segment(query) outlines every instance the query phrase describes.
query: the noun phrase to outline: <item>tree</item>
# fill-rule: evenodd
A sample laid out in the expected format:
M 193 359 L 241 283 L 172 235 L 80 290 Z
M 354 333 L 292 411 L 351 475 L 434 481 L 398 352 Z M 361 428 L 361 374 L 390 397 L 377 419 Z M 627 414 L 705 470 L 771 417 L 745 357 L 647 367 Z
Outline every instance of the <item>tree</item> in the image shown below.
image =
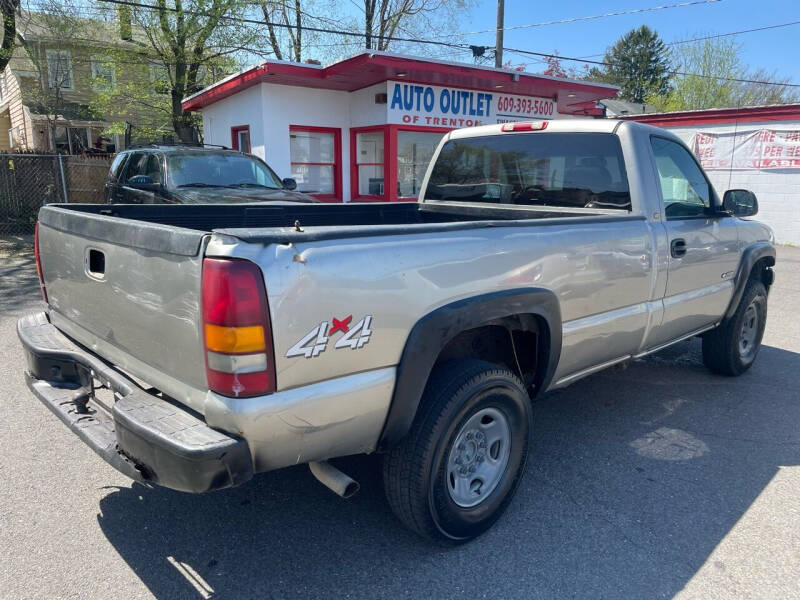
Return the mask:
M 303 47 L 303 13 L 301 9 L 301 0 L 280 1 L 268 0 L 261 3 L 262 12 L 267 25 L 269 43 L 276 58 L 280 60 L 284 60 L 284 52 L 280 40 L 282 36 L 275 30 L 279 27 L 285 31 L 285 36 L 289 41 L 292 60 L 298 62 L 302 61 Z M 280 25 L 275 25 L 276 20 Z
M 543 59 L 547 67 L 542 73 L 544 75 L 561 78 L 578 79 L 579 75 L 574 67 L 565 67 L 563 66 L 557 50 L 555 50 L 553 55 L 544 57 Z
M 245 11 L 248 4 L 245 0 L 156 0 L 157 9 L 133 8 L 132 12 L 135 26 L 143 31 L 148 47 L 148 53 L 165 67 L 168 83 L 172 127 L 180 139 L 185 142 L 195 141 L 197 136 L 196 115 L 183 110 L 181 105 L 183 98 L 202 89 L 204 74 L 208 72 L 219 58 L 245 50 L 256 35 L 255 31 L 242 25 L 235 17 Z
M 0 0 L 0 10 L 3 20 L 3 38 L 0 47 L 0 73 L 4 71 L 14 51 L 16 34 L 16 12 L 19 8 L 20 4 L 20 0 Z
M 647 97 L 667 95 L 670 88 L 670 58 L 668 49 L 655 31 L 644 25 L 630 31 L 619 39 L 605 54 L 602 68 L 591 68 L 587 74 L 587 79 L 618 85 L 620 90 L 619 98 L 641 104 Z
M 673 89 L 666 95 L 654 95 L 647 100 L 661 110 L 696 110 L 714 108 L 783 103 L 797 100 L 798 94 L 785 84 L 789 81 L 762 69 L 752 71 L 741 61 L 742 47 L 735 39 L 713 38 L 687 44 L 681 44 L 675 51 L 675 68 L 677 72 Z M 763 82 L 775 82 L 780 85 L 734 81 L 744 79 Z
M 469 3 L 465 0 L 363 0 L 364 36 L 364 48 L 382 51 L 387 51 L 395 36 L 400 37 L 399 33 L 406 32 L 412 37 L 417 33 L 425 33 L 425 37 L 435 37 L 454 32 L 449 30 L 459 21 L 454 18 L 456 12 L 465 10 Z

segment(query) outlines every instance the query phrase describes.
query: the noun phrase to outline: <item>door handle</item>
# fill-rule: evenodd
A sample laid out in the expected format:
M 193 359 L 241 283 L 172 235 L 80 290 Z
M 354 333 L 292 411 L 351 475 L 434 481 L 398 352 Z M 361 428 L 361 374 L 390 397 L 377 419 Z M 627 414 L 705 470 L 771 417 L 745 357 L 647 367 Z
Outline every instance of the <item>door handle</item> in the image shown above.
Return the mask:
M 684 256 L 687 252 L 687 248 L 685 240 L 681 238 L 677 238 L 672 240 L 670 245 L 671 251 L 671 256 L 676 258 Z

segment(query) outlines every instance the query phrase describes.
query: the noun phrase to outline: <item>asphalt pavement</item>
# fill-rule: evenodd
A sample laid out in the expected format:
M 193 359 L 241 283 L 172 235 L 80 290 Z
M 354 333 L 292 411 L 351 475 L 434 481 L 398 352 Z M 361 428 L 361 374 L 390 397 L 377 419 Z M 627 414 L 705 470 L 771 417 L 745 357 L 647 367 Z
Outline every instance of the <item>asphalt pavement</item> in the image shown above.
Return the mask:
M 623 369 L 608 370 L 540 399 L 535 406 L 534 442 L 526 475 L 511 508 L 490 532 L 470 544 L 452 549 L 435 548 L 402 527 L 389 511 L 380 486 L 379 458 L 347 459 L 338 463 L 362 483 L 359 495 L 343 501 L 316 482 L 304 466 L 258 476 L 240 488 L 198 496 L 135 485 L 102 461 L 30 394 L 23 381 L 24 361 L 14 328 L 18 316 L 41 307 L 32 256 L 0 257 L 0 598 L 528 598 L 700 598 L 800 598 L 800 248 L 780 248 L 764 346 L 752 370 L 735 379 L 712 375 L 701 366 L 699 340 L 682 343 Z

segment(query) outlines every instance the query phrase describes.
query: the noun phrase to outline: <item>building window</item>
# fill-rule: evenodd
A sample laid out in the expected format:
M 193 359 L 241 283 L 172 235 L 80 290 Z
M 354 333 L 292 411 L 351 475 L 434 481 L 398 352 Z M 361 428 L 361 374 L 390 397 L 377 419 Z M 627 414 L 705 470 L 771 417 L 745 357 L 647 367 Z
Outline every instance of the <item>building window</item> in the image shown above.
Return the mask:
M 398 196 L 406 198 L 417 197 L 429 163 L 437 146 L 444 134 L 427 132 L 411 131 L 397 131 L 397 178 Z
M 384 153 L 384 146 L 385 140 L 384 131 L 375 131 L 361 132 L 356 134 L 356 157 L 355 161 L 357 173 L 358 189 L 358 196 L 383 196 L 385 192 Z
M 94 89 L 100 92 L 109 92 L 115 90 L 116 80 L 114 64 L 106 58 L 100 57 L 93 57 L 91 61 L 91 69 Z
M 89 148 L 87 129 L 83 127 L 73 127 L 57 125 L 53 131 L 54 148 L 56 152 L 67 154 L 79 154 L 87 151 Z
M 168 71 L 164 65 L 156 63 L 150 63 L 150 80 L 153 86 L 153 90 L 158 94 L 169 94 L 171 89 Z
M 249 125 L 242 126 L 231 127 L 232 149 L 245 153 L 250 153 L 251 149 L 250 132 Z
M 48 70 L 48 78 L 50 89 L 73 90 L 73 76 L 71 58 L 69 51 L 59 50 L 47 50 L 46 54 Z
M 340 167 L 341 143 L 339 130 L 315 127 L 290 126 L 290 150 L 291 176 L 296 180 L 298 191 L 310 194 L 322 199 L 340 200 Z

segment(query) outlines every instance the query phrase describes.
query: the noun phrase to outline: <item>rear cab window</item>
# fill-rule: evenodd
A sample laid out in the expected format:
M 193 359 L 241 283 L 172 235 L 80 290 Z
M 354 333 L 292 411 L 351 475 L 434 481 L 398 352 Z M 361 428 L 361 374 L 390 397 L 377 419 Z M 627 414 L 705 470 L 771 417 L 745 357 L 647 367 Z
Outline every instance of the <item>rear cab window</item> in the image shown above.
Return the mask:
M 631 210 L 631 200 L 624 160 L 617 135 L 604 133 L 519 133 L 452 139 L 445 143 L 436 160 L 426 190 L 425 200 L 488 203 L 528 206 Z

